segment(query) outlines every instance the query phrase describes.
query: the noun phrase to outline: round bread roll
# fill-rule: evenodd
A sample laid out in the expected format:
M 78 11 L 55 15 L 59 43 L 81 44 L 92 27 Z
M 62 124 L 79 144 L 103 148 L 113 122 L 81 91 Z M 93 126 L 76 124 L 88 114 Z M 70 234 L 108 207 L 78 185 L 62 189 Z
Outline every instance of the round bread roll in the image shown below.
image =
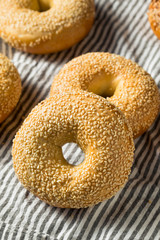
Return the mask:
M 8 58 L 1 54 L 0 55 L 0 123 L 5 120 L 8 116 L 13 110 L 17 104 L 19 100 L 21 93 L 21 80 L 16 68 Z
M 70 47 L 84 38 L 91 28 L 94 20 L 95 11 L 94 6 L 94 0 L 25 0 L 6 0 L 4 1 L 0 1 L 0 36 L 14 47 L 23 51 L 36 54 L 42 54 L 60 51 L 66 49 Z
M 155 119 L 158 113 L 160 104 L 160 97 L 158 89 L 155 82 L 148 73 L 143 70 L 139 65 L 118 55 L 107 53 L 89 53 L 74 59 L 65 65 L 54 80 L 51 89 L 50 96 L 52 96 L 58 91 L 62 92 L 83 91 L 89 91 L 107 98 L 107 100 L 115 104 L 126 116 L 133 131 L 134 138 L 138 137 L 148 129 Z
M 155 35 L 160 39 L 160 0 L 152 0 L 149 7 L 148 16 L 151 27 Z
M 79 93 L 56 95 L 51 98 L 47 99 L 34 108 L 22 125 L 15 138 L 12 152 L 15 171 L 21 183 L 30 191 L 48 204 L 58 207 L 65 208 L 82 208 L 91 206 L 111 197 L 119 190 L 123 187 L 127 180 L 132 166 L 134 146 L 133 141 L 132 131 L 123 113 L 111 103 L 104 99 L 91 93 L 83 93 Z M 77 166 L 71 165 L 64 159 L 62 152 L 62 146 L 69 142 L 74 142 L 78 144 L 85 153 L 85 160 Z

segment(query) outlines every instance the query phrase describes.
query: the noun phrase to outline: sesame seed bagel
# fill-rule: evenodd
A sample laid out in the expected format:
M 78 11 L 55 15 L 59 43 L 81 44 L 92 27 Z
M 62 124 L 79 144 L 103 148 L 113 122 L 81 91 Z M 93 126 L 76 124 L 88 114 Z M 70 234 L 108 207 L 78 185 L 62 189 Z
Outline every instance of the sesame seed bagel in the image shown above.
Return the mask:
M 152 0 L 149 7 L 148 16 L 151 27 L 155 35 L 160 39 L 160 0 Z
M 13 110 L 17 104 L 19 100 L 21 93 L 21 80 L 16 68 L 8 58 L 1 54 L 0 55 L 0 123 L 5 120 L 8 116 Z
M 77 94 L 76 93 L 57 95 L 45 100 L 35 107 L 24 122 L 17 134 L 14 140 L 12 153 L 13 155 L 13 163 L 16 174 L 23 185 L 30 191 L 48 204 L 58 207 L 65 208 L 82 208 L 91 206 L 111 197 L 119 190 L 123 187 L 127 180 L 132 166 L 134 146 L 133 142 L 132 131 L 125 118 L 124 114 L 112 104 L 106 100 L 94 94 L 81 92 Z M 62 146 L 69 142 L 74 142 L 78 144 L 85 153 L 85 160 L 77 166 L 71 165 L 64 159 L 62 152 Z
M 54 95 L 56 91 L 65 92 L 72 92 L 73 90 L 88 91 L 108 98 L 106 99 L 113 103 L 122 110 L 128 120 L 133 131 L 134 139 L 146 131 L 153 122 L 158 114 L 160 103 L 160 98 L 158 88 L 155 82 L 148 73 L 135 63 L 120 56 L 108 53 L 89 53 L 74 59 L 65 65 L 54 79 L 51 89 L 50 96 Z
M 42 54 L 60 51 L 66 49 L 70 47 L 84 38 L 91 28 L 93 23 L 95 13 L 94 4 L 94 0 L 7 0 L 3 1 L 0 1 L 0 36 L 14 47 L 23 51 L 36 54 Z

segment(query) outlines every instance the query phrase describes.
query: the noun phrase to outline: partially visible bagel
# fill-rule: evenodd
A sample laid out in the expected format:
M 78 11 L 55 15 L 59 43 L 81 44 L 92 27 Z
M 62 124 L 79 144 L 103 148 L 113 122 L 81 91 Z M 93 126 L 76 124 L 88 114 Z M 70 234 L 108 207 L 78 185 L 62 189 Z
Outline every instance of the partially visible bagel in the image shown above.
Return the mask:
M 0 55 L 0 123 L 5 120 L 8 116 L 13 110 L 17 104 L 19 100 L 21 93 L 21 80 L 17 70 L 13 64 L 8 58 L 1 54 Z
M 4 1 L 0 1 L 0 36 L 14 47 L 23 51 L 36 54 L 42 54 L 60 51 L 70 47 L 84 38 L 91 28 L 94 20 L 95 11 L 94 6 L 94 0 L 6 0 Z
M 150 6 L 149 7 L 148 16 L 151 27 L 155 35 L 160 39 L 160 0 L 151 0 Z

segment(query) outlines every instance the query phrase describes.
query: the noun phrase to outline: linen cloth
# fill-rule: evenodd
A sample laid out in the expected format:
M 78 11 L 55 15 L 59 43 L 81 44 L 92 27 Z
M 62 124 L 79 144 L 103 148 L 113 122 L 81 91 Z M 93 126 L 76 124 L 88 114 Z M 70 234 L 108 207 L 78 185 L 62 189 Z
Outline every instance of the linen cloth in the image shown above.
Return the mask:
M 63 209 L 52 207 L 41 201 L 25 189 L 18 180 L 13 169 L 11 152 L 13 139 L 24 119 L 29 113 L 33 107 L 48 96 L 49 90 L 54 77 L 66 62 L 84 53 L 100 51 L 115 53 L 137 62 L 141 66 L 150 73 L 160 88 L 160 42 L 153 33 L 148 22 L 147 15 L 150 0 L 96 0 L 96 15 L 94 24 L 90 32 L 86 38 L 76 45 L 69 49 L 58 53 L 47 55 L 35 55 L 23 53 L 12 48 L 0 40 L 0 51 L 9 57 L 18 69 L 21 76 L 23 89 L 21 98 L 16 108 L 10 116 L 0 126 L 0 240 L 6 240 L 10 239 L 61 240 L 89 239 L 96 240 L 119 240 L 148 239 L 160 240 L 160 114 L 150 129 L 139 138 L 135 140 L 135 156 L 131 174 L 124 188 L 113 197 L 93 207 L 78 210 L 70 209 Z M 82 152 L 75 145 L 69 144 L 63 148 L 65 157 L 71 161 L 78 161 L 83 158 Z

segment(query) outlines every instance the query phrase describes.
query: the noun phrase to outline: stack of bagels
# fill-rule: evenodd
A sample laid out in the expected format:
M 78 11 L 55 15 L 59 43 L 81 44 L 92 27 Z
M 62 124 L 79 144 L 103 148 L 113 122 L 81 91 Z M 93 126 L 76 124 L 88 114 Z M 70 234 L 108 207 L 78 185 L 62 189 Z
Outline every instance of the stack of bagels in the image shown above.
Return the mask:
M 133 139 L 139 136 L 148 129 L 155 119 L 159 111 L 160 99 L 158 88 L 151 76 L 135 63 L 122 57 L 108 53 L 89 53 L 74 59 L 64 66 L 54 80 L 51 89 L 49 98 L 45 100 L 35 107 L 26 119 L 15 137 L 13 148 L 13 160 L 15 171 L 19 179 L 26 188 L 44 201 L 54 206 L 65 208 L 81 208 L 91 206 L 106 199 L 111 198 L 118 190 L 122 188 L 128 179 L 133 161 L 134 151 L 134 146 Z M 83 162 L 77 166 L 70 165 L 64 158 L 62 151 L 62 146 L 70 141 L 78 144 L 85 154 L 85 158 Z

